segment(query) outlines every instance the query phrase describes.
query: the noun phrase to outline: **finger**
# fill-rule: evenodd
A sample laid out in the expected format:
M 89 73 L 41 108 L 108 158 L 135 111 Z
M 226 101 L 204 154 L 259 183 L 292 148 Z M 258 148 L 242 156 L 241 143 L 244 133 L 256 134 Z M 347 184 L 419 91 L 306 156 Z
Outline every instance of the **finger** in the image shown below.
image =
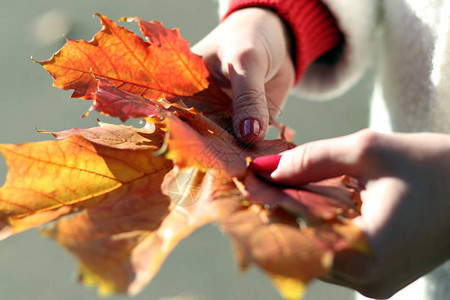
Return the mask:
M 253 51 L 249 51 L 241 54 L 228 65 L 228 71 L 231 85 L 233 109 L 233 128 L 236 135 L 243 143 L 253 144 L 262 140 L 265 136 L 269 122 L 269 117 L 264 86 L 265 82 L 265 76 L 267 72 L 267 63 L 258 54 Z
M 233 108 L 233 130 L 238 139 L 247 144 L 253 144 L 263 139 L 266 133 L 269 122 L 269 116 L 264 89 L 265 75 L 267 72 L 267 64 L 260 58 L 262 53 L 257 50 L 253 50 L 249 47 L 250 50 L 236 51 L 231 51 L 229 53 L 222 54 L 220 58 L 215 52 L 200 44 L 194 47 L 195 52 L 202 55 L 212 77 L 217 84 L 224 89 L 228 90 L 231 88 L 230 94 L 232 98 Z M 237 47 L 229 47 L 234 50 Z
M 230 84 L 228 74 L 224 74 L 223 63 L 221 59 L 218 55 L 217 38 L 215 34 L 217 29 L 216 29 L 203 39 L 191 48 L 191 51 L 196 54 L 202 56 L 204 62 L 215 84 L 219 85 L 222 88 L 230 89 Z
M 343 175 L 348 175 L 360 178 L 361 176 L 368 177 L 374 176 L 374 170 L 372 162 L 371 148 L 374 145 L 377 134 L 369 131 L 364 131 L 358 133 L 342 137 L 308 143 L 285 152 L 280 155 L 262 157 L 258 158 L 253 161 L 253 170 L 270 180 L 278 184 L 286 185 L 296 187 L 306 183 L 319 181 Z

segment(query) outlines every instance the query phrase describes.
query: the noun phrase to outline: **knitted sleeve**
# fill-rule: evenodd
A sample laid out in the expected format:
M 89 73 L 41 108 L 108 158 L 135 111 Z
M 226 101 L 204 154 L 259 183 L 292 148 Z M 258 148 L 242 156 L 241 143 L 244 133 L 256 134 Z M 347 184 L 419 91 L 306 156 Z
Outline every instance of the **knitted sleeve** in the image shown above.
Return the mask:
M 224 18 L 239 8 L 260 6 L 271 8 L 289 25 L 295 40 L 295 55 L 296 71 L 298 82 L 296 89 L 297 94 L 303 97 L 314 99 L 327 99 L 335 97 L 344 92 L 360 78 L 372 60 L 372 49 L 377 9 L 375 0 L 240 0 L 219 0 L 221 17 Z M 317 59 L 331 48 L 335 59 Z

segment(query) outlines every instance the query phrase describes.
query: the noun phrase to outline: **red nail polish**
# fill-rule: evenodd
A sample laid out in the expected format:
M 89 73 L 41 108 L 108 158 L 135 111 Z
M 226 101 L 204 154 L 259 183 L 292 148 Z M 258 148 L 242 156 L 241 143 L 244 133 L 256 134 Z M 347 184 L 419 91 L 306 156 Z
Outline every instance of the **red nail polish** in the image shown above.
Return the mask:
M 243 121 L 241 127 L 241 136 L 244 138 L 253 138 L 259 136 L 261 132 L 261 126 L 259 121 L 258 120 L 249 118 Z
M 269 174 L 276 170 L 278 166 L 279 162 L 281 158 L 281 155 L 277 154 L 278 155 L 270 155 L 258 157 L 253 160 L 251 164 L 253 170 L 258 173 L 264 173 Z

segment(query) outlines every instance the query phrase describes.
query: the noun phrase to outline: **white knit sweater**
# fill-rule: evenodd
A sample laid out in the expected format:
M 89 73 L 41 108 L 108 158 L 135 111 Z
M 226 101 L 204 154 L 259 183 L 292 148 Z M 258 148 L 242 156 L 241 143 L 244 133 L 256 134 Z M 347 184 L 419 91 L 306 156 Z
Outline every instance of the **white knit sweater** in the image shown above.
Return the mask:
M 356 83 L 369 67 L 376 68 L 378 76 L 372 102 L 370 124 L 372 129 L 385 132 L 398 131 L 406 132 L 429 131 L 441 132 L 450 134 L 450 0 L 322 0 L 332 12 L 345 36 L 345 43 L 343 52 L 337 64 L 330 66 L 315 64 L 309 67 L 295 90 L 299 96 L 311 99 L 329 99 L 337 96 Z M 439 268 L 415 282 L 395 295 L 390 299 L 427 300 L 450 300 L 450 260 Z M 221 15 L 226 11 L 229 0 L 219 0 Z

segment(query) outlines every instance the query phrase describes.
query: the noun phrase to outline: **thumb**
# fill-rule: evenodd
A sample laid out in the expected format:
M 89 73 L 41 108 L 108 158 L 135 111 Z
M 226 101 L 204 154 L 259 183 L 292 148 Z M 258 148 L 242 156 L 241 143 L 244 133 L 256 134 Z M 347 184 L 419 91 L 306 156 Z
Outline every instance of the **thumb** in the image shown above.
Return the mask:
M 265 92 L 265 77 L 266 71 L 260 64 L 252 63 L 252 59 L 244 59 L 239 66 L 229 64 L 229 74 L 232 92 L 233 118 L 233 130 L 240 141 L 249 144 L 253 144 L 262 140 L 266 134 L 269 122 L 269 115 Z
M 370 176 L 373 170 L 371 166 L 370 150 L 368 150 L 373 143 L 373 139 L 374 133 L 367 131 L 363 131 L 358 133 L 342 137 L 332 139 L 317 141 L 305 144 L 284 152 L 279 155 L 274 155 L 259 157 L 252 162 L 252 170 L 259 174 L 268 180 L 277 184 L 295 187 L 299 187 L 307 183 L 314 182 L 344 175 L 360 178 L 362 174 Z

